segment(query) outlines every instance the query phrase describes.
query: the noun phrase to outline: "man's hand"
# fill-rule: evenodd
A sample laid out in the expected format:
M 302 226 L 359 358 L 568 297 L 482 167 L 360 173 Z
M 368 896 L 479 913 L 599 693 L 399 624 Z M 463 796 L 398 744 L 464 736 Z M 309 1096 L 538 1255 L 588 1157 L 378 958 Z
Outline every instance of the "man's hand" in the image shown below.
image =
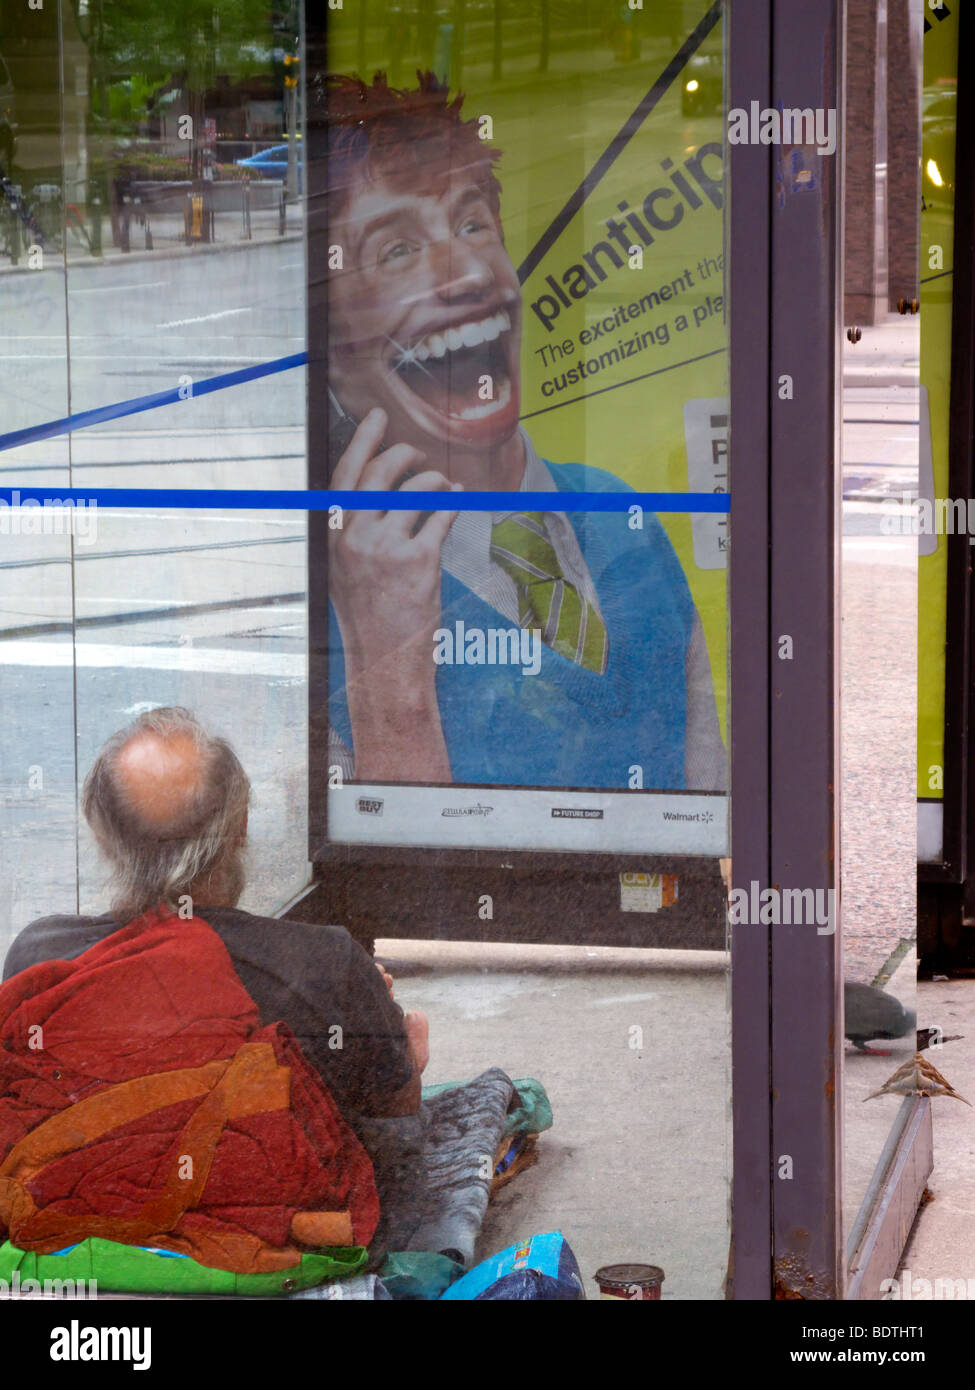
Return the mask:
M 403 1014 L 403 1026 L 409 1042 L 413 1071 L 409 1080 L 401 1090 L 386 1098 L 382 1105 L 375 1107 L 371 1113 L 384 1118 L 415 1114 L 419 1109 L 422 1098 L 421 1074 L 429 1063 L 429 1025 L 425 1015 L 419 1011 L 410 1011 Z M 392 979 L 377 961 L 377 965 L 392 995 Z
M 447 510 L 430 513 L 409 509 L 346 512 L 342 529 L 329 531 L 329 588 L 342 636 L 357 780 L 450 782 L 450 769 L 436 700 L 433 634 L 441 622 L 441 548 L 458 512 Z M 380 452 L 388 421 L 384 411 L 375 408 L 363 419 L 332 475 L 331 486 L 338 490 L 452 491 L 454 487 L 442 473 L 421 469 L 426 456 L 414 446 L 399 444 Z
M 404 1027 L 411 1045 L 416 1063 L 417 1072 L 422 1074 L 429 1062 L 429 1025 L 426 1017 L 421 1011 L 411 1011 L 404 1014 Z
M 413 1052 L 417 1072 L 422 1073 L 429 1061 L 429 1025 L 426 1017 L 421 1011 L 410 1011 L 403 1014 L 404 1027 Z M 392 998 L 394 996 L 394 980 L 379 961 L 374 962 Z

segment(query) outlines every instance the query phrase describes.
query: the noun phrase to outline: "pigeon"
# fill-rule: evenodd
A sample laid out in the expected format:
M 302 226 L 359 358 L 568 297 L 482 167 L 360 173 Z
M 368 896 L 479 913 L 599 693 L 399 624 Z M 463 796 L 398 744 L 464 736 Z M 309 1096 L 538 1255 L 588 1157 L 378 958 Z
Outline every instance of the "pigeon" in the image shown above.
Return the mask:
M 886 1094 L 909 1095 L 919 1095 L 933 1098 L 943 1094 L 959 1100 L 971 1107 L 971 1103 L 957 1092 L 933 1065 L 918 1052 L 914 1057 L 897 1069 L 879 1090 L 864 1099 L 868 1100 Z
M 859 1051 L 872 1055 L 887 1056 L 889 1052 L 869 1048 L 865 1045 L 871 1039 L 895 1039 L 903 1037 L 916 1029 L 916 1015 L 913 1010 L 906 1009 L 895 996 L 873 986 L 855 982 L 847 982 L 844 987 L 845 1009 L 845 1035 Z

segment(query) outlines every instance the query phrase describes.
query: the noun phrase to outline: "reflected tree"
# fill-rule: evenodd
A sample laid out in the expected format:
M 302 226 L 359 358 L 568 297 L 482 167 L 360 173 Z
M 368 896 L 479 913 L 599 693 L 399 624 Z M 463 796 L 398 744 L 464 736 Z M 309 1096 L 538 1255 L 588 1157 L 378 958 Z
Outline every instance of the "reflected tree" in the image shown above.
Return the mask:
M 538 68 L 540 72 L 548 71 L 550 52 L 550 0 L 540 0 L 540 43 Z
M 297 44 L 296 11 L 290 4 L 275 11 L 267 0 L 166 0 L 165 5 L 141 0 L 70 0 L 80 32 L 88 44 L 92 75 L 92 115 L 96 131 L 110 139 L 131 138 L 163 99 L 179 95 L 193 124 L 186 159 L 195 178 L 203 171 L 205 101 L 217 78 L 230 85 L 273 71 L 283 84 L 282 63 L 286 52 L 293 52 Z M 123 87 L 127 94 L 146 89 L 151 93 L 142 105 L 124 105 L 118 98 Z

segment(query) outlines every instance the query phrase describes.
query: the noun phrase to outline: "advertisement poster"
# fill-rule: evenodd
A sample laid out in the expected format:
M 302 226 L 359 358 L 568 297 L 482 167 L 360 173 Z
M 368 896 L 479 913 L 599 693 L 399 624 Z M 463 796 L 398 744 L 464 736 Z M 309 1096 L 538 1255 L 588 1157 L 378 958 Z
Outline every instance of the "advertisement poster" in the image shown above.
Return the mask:
M 945 7 L 926 18 L 923 53 L 921 264 L 921 386 L 920 491 L 929 501 L 950 496 L 948 447 L 951 357 L 952 274 L 958 43 L 958 7 Z M 918 860 L 938 863 L 942 857 L 942 814 L 944 779 L 945 663 L 948 535 L 919 537 L 918 580 L 917 783 L 918 811 Z
M 328 269 L 329 469 L 333 489 L 443 491 L 441 511 L 349 511 L 329 537 L 329 838 L 332 842 L 720 855 L 727 852 L 726 513 L 691 514 L 683 493 L 727 493 L 728 376 L 723 244 L 723 38 L 718 7 L 635 8 L 605 5 L 596 28 L 585 6 L 554 9 L 545 43 L 560 45 L 558 69 L 536 45 L 501 66 L 490 22 L 442 25 L 430 37 L 431 71 L 421 74 L 386 72 L 383 52 L 371 55 L 352 11 L 332 13 L 327 76 L 317 89 L 328 115 Z M 585 506 L 587 496 L 668 493 L 668 509 Z M 508 498 L 477 510 L 450 510 L 458 492 L 532 494 L 522 510 Z

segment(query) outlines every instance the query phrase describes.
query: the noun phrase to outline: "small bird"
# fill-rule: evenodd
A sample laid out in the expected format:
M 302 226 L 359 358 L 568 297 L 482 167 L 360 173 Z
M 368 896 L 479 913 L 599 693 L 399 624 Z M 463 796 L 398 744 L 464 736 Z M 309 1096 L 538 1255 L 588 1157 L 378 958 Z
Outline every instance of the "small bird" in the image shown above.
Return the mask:
M 906 1009 L 894 995 L 870 985 L 856 982 L 847 982 L 844 987 L 845 1011 L 845 1035 L 859 1051 L 872 1055 L 887 1056 L 890 1052 L 866 1047 L 869 1039 L 895 1039 L 903 1037 L 916 1028 L 916 1013 L 912 1010 Z
M 957 1092 L 933 1065 L 920 1053 L 897 1069 L 878 1091 L 865 1098 L 867 1100 L 886 1094 L 917 1095 L 932 1097 L 946 1095 L 959 1100 L 971 1107 L 971 1103 Z
M 952 1041 L 963 1040 L 964 1035 L 944 1035 L 939 1026 L 917 1029 L 917 1051 L 921 1052 L 932 1046 L 937 1047 Z

